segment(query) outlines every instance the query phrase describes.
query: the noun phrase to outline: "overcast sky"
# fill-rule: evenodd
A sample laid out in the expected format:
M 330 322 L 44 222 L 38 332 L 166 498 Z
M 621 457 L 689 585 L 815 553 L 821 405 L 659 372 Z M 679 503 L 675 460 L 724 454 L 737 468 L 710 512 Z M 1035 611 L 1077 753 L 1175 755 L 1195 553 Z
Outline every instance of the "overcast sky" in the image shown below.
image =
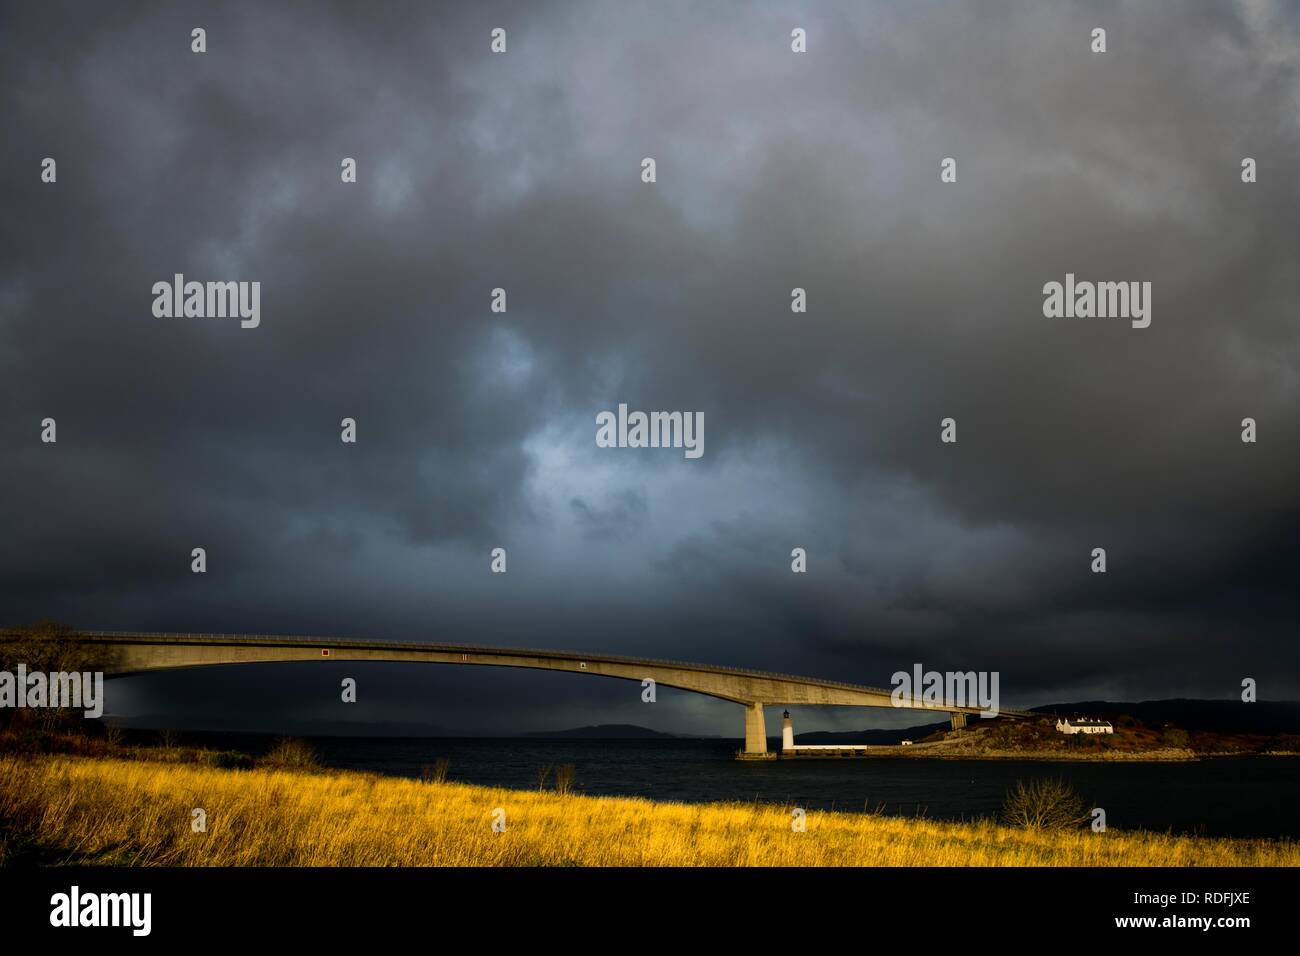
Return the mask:
M 1266 700 L 1299 696 L 1300 272 L 1300 42 L 1296 5 L 1265 3 L 845 3 L 7 4 L 0 13 L 0 532 L 0 623 L 52 618 L 83 628 L 307 634 L 569 648 L 724 663 L 887 686 L 894 670 L 998 670 L 1004 707 L 1089 698 L 1234 697 L 1249 676 Z M 359 704 L 338 703 L 337 674 L 279 666 L 149 676 L 112 685 L 110 712 L 429 721 L 458 729 L 496 732 L 621 721 L 675 731 L 740 735 L 736 706 L 666 691 L 650 710 L 635 683 L 470 668 L 362 667 Z M 704 413 L 705 454 L 595 446 L 595 415 L 618 406 Z M 1119 319 L 1045 319 L 1042 286 L 1066 276 L 1152 283 L 1150 328 Z M 261 282 L 261 322 L 153 316 L 153 283 L 186 279 Z M 804 711 L 799 730 L 863 726 L 881 713 Z M 508 549 L 508 573 L 489 572 L 492 548 Z M 190 573 L 191 548 L 207 549 L 207 574 Z M 791 548 L 807 548 L 808 573 L 791 573 Z M 340 442 L 341 418 L 357 419 L 358 443 Z M 791 313 L 791 288 L 807 289 L 808 313 Z M 942 418 L 957 419 L 957 444 L 940 443 Z M 342 158 L 357 159 L 358 183 L 340 182 Z M 490 312 L 492 288 L 507 289 L 508 313 Z M 492 28 L 507 30 L 507 53 L 489 52 Z M 1242 157 L 1258 161 L 1258 183 L 1241 182 Z M 957 159 L 957 183 L 940 182 L 942 158 Z M 191 53 L 192 28 L 207 29 L 207 53 Z M 57 183 L 41 183 L 42 158 L 57 159 Z M 1092 28 L 1107 29 L 1107 52 L 1090 52 Z M 1258 442 L 1241 442 L 1242 418 L 1258 421 Z M 808 53 L 791 52 L 792 28 L 806 29 Z M 57 419 L 57 444 L 40 442 L 45 417 Z M 1095 547 L 1107 549 L 1107 574 L 1090 572 Z M 641 182 L 642 158 L 657 160 L 657 183 Z

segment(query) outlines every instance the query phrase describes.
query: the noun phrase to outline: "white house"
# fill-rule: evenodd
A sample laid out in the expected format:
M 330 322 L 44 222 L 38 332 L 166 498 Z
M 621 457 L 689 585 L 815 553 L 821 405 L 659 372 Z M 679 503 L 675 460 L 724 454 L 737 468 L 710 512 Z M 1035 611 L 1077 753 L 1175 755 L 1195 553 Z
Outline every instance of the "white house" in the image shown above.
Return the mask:
M 905 746 L 909 746 L 913 744 L 913 741 L 908 739 L 904 739 L 900 741 L 900 745 Z
M 1072 719 L 1057 720 L 1056 729 L 1060 732 L 1066 734 L 1112 734 L 1114 730 L 1110 722 L 1085 718 L 1076 718 Z

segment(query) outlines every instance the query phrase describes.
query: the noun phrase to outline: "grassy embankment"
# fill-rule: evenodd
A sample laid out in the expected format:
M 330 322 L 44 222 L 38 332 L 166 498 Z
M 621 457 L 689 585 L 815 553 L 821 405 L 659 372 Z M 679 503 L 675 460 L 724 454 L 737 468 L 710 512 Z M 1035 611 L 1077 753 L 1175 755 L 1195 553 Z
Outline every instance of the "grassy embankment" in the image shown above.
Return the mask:
M 140 865 L 577 865 L 610 866 L 673 865 L 1105 865 L 1300 866 L 1300 846 L 1292 841 L 1198 839 L 1140 832 L 1039 831 L 1010 828 L 989 822 L 946 823 L 869 814 L 808 812 L 806 833 L 792 833 L 790 807 L 733 803 L 694 805 L 506 790 L 452 783 L 431 783 L 346 772 L 222 768 L 197 764 L 60 755 L 0 756 L 0 863 Z M 207 832 L 192 833 L 191 811 L 198 806 L 207 812 Z M 506 832 L 492 832 L 494 809 L 505 810 Z

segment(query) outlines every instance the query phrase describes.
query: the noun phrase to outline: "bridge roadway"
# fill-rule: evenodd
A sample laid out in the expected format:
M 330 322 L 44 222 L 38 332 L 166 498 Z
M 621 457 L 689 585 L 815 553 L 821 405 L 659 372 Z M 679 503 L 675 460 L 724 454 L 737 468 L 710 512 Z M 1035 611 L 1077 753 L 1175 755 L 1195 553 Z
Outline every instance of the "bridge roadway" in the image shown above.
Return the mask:
M 79 631 L 76 639 L 103 652 L 105 676 L 123 676 L 158 670 L 249 663 L 325 661 L 387 661 L 513 667 L 577 673 L 654 683 L 735 702 L 745 707 L 745 756 L 760 757 L 768 753 L 763 707 L 798 705 L 893 707 L 890 690 L 837 681 L 707 664 L 571 651 L 507 648 L 457 644 L 389 642 L 312 637 L 209 634 L 134 633 Z M 965 726 L 966 716 L 980 714 L 980 708 L 913 701 L 907 708 L 950 713 L 953 729 Z M 1001 714 L 1014 717 L 1032 716 L 1025 712 L 1002 709 Z

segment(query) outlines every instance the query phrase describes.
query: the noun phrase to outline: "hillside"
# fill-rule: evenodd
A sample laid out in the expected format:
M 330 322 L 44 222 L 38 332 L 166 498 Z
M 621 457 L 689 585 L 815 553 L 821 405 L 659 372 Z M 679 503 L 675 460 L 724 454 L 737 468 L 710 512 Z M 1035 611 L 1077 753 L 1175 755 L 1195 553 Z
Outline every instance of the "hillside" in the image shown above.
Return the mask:
M 1156 728 L 1126 715 L 1113 717 L 1114 733 L 1105 735 L 1063 734 L 1055 729 L 1055 716 L 1021 720 L 973 721 L 966 730 L 954 732 L 945 726 L 916 741 L 916 746 L 891 748 L 895 754 L 908 757 L 1117 760 L 1191 760 L 1206 757 L 1264 755 L 1300 755 L 1300 735 L 1235 734 L 1201 730 L 1189 731 L 1172 725 Z
M 1174 699 L 1133 703 L 1092 701 L 1056 704 L 1033 709 L 1043 716 L 1027 720 L 973 718 L 964 732 L 952 733 L 947 722 L 929 723 L 901 729 L 797 733 L 796 744 L 864 744 L 880 746 L 882 755 L 917 757 L 1007 757 L 1069 759 L 1196 759 L 1203 756 L 1266 754 L 1300 754 L 1300 702 L 1262 702 L 1246 704 L 1239 701 Z M 1056 717 L 1082 715 L 1111 721 L 1115 732 L 1109 735 L 1064 735 L 1055 730 Z M 904 750 L 897 746 L 905 738 L 917 744 Z

